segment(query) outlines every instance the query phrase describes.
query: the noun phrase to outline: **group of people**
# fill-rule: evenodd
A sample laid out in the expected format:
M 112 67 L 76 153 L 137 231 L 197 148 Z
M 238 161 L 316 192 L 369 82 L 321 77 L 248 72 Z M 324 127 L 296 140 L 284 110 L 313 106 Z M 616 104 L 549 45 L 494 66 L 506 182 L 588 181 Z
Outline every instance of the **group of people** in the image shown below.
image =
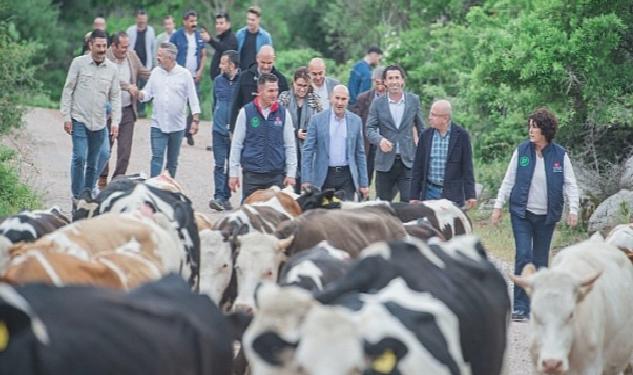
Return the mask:
M 61 103 L 65 131 L 72 135 L 73 145 L 71 172 L 73 202 L 84 191 L 92 191 L 99 175 L 99 187 L 107 183 L 109 150 L 116 139 L 118 143 L 117 163 L 113 176 L 125 174 L 131 151 L 134 122 L 144 112 L 143 103 L 153 100 L 151 127 L 151 176 L 156 176 L 165 168 L 175 177 L 181 143 L 185 137 L 191 146 L 199 125 L 199 87 L 204 73 L 207 44 L 214 49 L 210 72 L 213 83 L 213 103 L 212 150 L 214 154 L 214 194 L 208 205 L 214 210 L 229 210 L 231 193 L 242 187 L 242 199 L 260 188 L 293 185 L 297 193 L 308 187 L 342 190 L 346 200 L 367 198 L 374 179 L 377 199 L 391 201 L 398 195 L 403 203 L 446 198 L 461 207 L 472 208 L 477 205 L 470 135 L 453 120 L 451 102 L 443 99 L 431 103 L 426 126 L 419 97 L 406 90 L 406 71 L 397 64 L 381 67 L 382 50 L 370 47 L 365 56 L 353 66 L 347 87 L 328 75 L 324 60 L 317 56 L 295 71 L 289 84 L 284 75 L 275 68 L 275 52 L 271 35 L 260 26 L 261 8 L 254 6 L 247 10 L 246 26 L 233 34 L 229 13 L 217 14 L 215 36 L 197 28 L 197 14 L 193 11 L 184 12 L 181 28 L 177 29 L 171 15 L 163 20 L 164 32 L 156 36 L 144 11 L 137 12 L 135 25 L 110 37 L 105 32 L 105 19 L 96 18 L 85 48 L 87 54 L 75 58 L 70 66 Z M 565 195 L 569 205 L 568 223 L 575 226 L 578 206 L 578 193 L 571 163 L 564 149 L 553 142 L 557 127 L 556 116 L 542 107 L 528 117 L 529 140 L 518 146 L 511 159 L 492 214 L 493 223 L 499 222 L 503 205 L 509 197 L 511 219 L 517 249 L 516 274 L 528 263 L 541 267 L 546 265 L 555 224 L 561 219 Z M 516 287 L 514 318 L 519 319 L 528 315 L 527 295 Z

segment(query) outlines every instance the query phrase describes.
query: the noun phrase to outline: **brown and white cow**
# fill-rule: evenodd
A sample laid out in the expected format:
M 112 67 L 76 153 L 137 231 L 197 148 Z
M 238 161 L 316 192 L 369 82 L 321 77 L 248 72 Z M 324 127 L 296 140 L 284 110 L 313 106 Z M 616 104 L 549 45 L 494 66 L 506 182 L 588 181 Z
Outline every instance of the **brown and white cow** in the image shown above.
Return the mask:
M 23 211 L 17 214 L 5 217 L 0 219 L 0 258 L 2 258 L 2 254 L 6 252 L 8 248 L 12 244 L 23 242 L 32 242 L 45 235 L 70 223 L 70 221 L 58 207 L 54 207 L 46 210 Z
M 166 272 L 183 272 L 182 277 L 188 279 L 187 268 L 183 267 L 185 260 L 182 253 L 178 235 L 166 218 L 160 214 L 156 214 L 149 218 L 138 213 L 130 214 L 108 214 L 73 223 L 32 243 L 20 243 L 9 248 L 9 258 L 4 260 L 3 278 L 7 281 L 15 283 L 34 281 L 44 281 L 59 285 L 70 283 L 84 282 L 96 285 L 125 288 L 134 287 L 140 283 L 158 278 Z
M 293 217 L 300 215 L 302 211 L 299 205 L 295 200 L 298 196 L 291 191 L 286 189 L 281 190 L 278 186 L 274 186 L 267 189 L 261 189 L 256 191 L 250 195 L 244 200 L 243 204 L 250 204 L 254 206 L 265 206 L 274 208 Z

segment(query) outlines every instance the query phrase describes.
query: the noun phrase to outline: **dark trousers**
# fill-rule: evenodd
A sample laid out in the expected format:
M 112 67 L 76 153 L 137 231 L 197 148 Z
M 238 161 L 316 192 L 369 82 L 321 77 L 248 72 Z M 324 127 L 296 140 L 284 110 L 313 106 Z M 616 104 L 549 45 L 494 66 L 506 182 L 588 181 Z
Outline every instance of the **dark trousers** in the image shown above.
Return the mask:
M 355 187 L 351 173 L 349 167 L 345 166 L 346 167 L 329 167 L 327 175 L 322 190 L 329 189 L 333 189 L 336 191 L 344 190 L 344 200 L 349 201 L 355 200 Z
M 119 125 L 119 131 L 117 139 L 117 158 L 115 170 L 112 177 L 126 174 L 130 159 L 133 140 L 134 127 L 136 118 L 133 109 L 132 105 L 122 108 L 122 114 L 121 121 Z M 109 174 L 109 162 L 106 162 L 99 176 L 107 178 Z M 109 137 L 110 150 L 112 148 L 115 139 L 110 136 Z M 110 134 L 111 124 L 111 120 L 108 120 L 107 124 L 108 128 L 108 134 Z
M 188 105 L 188 109 L 187 124 L 185 134 L 186 137 L 193 137 L 193 136 L 190 132 L 191 126 L 193 119 L 193 115 L 192 115 L 190 107 Z M 195 82 L 196 90 L 196 94 L 198 98 L 199 101 L 200 99 L 200 84 L 199 82 Z
M 548 266 L 548 259 L 551 241 L 556 224 L 545 224 L 546 215 L 535 215 L 527 210 L 525 219 L 516 215 L 510 214 L 516 250 L 514 275 L 519 275 L 527 264 L 532 263 L 537 269 Z M 514 293 L 513 309 L 527 313 L 530 312 L 529 299 L 526 293 L 522 288 L 515 286 Z
M 278 173 L 274 172 L 268 173 L 259 173 L 251 172 L 243 171 L 242 201 L 243 200 L 258 189 L 265 189 L 269 188 L 273 186 L 278 186 L 283 189 L 283 182 L 285 177 L 285 173 Z
M 367 168 L 368 182 L 368 186 L 371 186 L 373 178 L 374 172 L 375 158 L 377 146 L 373 144 L 369 144 L 367 151 L 366 158 L 367 156 Z
M 214 200 L 223 201 L 228 201 L 230 198 L 230 191 L 228 183 L 228 164 L 230 147 L 231 141 L 228 135 L 223 135 L 217 132 L 213 132 L 212 141 L 214 160 L 215 165 L 214 168 Z
M 376 171 L 376 192 L 379 199 L 386 201 L 392 201 L 395 196 L 396 187 L 400 194 L 400 200 L 403 202 L 407 202 L 410 200 L 411 168 L 407 168 L 402 162 L 400 157 L 397 156 L 390 170 L 386 172 Z

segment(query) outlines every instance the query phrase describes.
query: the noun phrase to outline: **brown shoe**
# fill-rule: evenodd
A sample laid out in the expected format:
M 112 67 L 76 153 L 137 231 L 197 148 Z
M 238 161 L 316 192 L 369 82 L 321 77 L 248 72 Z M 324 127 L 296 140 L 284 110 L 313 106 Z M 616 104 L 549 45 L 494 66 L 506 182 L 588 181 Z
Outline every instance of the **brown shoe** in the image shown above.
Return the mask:
M 103 190 L 107 185 L 107 177 L 105 176 L 100 176 L 98 180 L 98 181 L 97 185 L 100 190 Z

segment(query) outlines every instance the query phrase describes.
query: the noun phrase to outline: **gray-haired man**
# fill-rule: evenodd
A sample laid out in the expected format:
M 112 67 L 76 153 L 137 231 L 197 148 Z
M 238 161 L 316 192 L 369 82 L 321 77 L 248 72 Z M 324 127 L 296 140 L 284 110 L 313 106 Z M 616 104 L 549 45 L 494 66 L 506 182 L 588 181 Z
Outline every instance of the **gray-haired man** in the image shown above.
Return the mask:
M 151 177 L 159 175 L 163 169 L 164 155 L 167 151 L 167 169 L 172 177 L 175 177 L 179 153 L 182 139 L 185 134 L 186 122 L 186 114 L 185 107 L 188 101 L 193 117 L 193 121 L 190 131 L 191 135 L 198 132 L 200 108 L 193 78 L 189 71 L 176 63 L 177 47 L 172 43 L 162 43 L 159 48 L 157 56 L 159 67 L 153 70 L 145 88 L 138 93 L 141 101 L 148 101 L 154 98 L 151 126 L 151 147 L 152 151 L 151 170 Z

